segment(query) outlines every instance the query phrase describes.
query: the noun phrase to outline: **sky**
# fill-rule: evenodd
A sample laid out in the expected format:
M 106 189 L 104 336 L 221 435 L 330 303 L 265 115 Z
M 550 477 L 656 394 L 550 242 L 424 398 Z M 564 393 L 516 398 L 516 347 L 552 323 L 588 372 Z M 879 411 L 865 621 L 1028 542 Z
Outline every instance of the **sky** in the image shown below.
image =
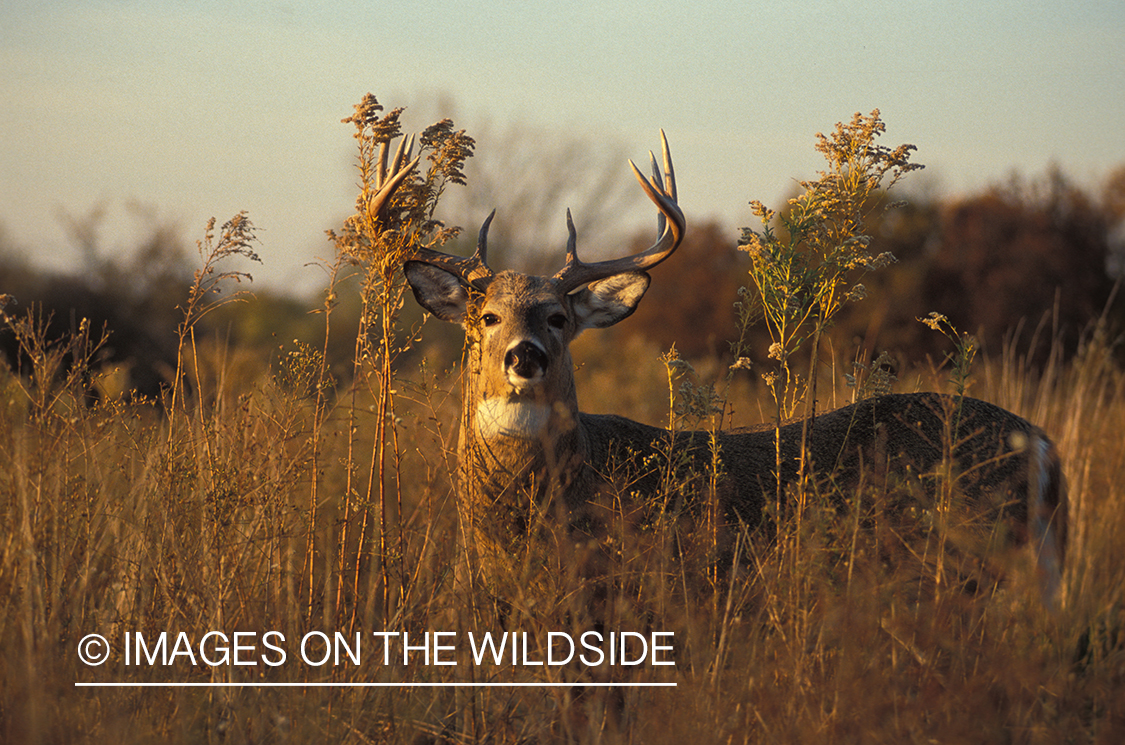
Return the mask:
M 408 106 L 406 126 L 415 130 L 451 113 L 460 128 L 526 126 L 545 138 L 618 142 L 628 158 L 643 159 L 665 129 L 675 158 L 681 205 L 690 221 L 715 218 L 732 229 L 754 222 L 746 203 L 755 198 L 774 206 L 820 166 L 813 137 L 857 113 L 879 108 L 888 129 L 883 144 L 914 143 L 926 185 L 944 195 L 965 194 L 1018 173 L 1035 177 L 1053 164 L 1090 189 L 1125 160 L 1125 6 L 1121 0 L 886 1 L 591 0 L 303 2 L 130 0 L 6 0 L 0 6 L 0 225 L 4 241 L 51 268 L 76 268 L 80 257 L 59 215 L 83 216 L 100 204 L 108 211 L 101 238 L 105 250 L 126 250 L 144 222 L 130 206 L 139 204 L 195 241 L 212 215 L 221 221 L 244 209 L 262 230 L 258 280 L 274 288 L 307 291 L 321 280 L 308 261 L 332 254 L 323 234 L 352 212 L 355 179 L 352 128 L 339 122 L 368 91 L 389 106 Z M 566 234 L 562 215 L 544 234 L 561 244 Z

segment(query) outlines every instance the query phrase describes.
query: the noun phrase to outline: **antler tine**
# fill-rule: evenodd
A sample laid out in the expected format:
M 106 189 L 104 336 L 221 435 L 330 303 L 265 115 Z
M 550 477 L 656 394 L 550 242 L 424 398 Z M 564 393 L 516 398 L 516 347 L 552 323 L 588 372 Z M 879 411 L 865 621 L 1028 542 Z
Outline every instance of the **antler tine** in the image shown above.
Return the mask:
M 380 164 L 377 173 L 377 191 L 368 204 L 368 211 L 371 216 L 378 217 L 392 195 L 418 165 L 420 161 L 420 156 L 416 157 L 404 166 L 400 162 L 410 155 L 412 148 L 413 136 L 400 145 L 396 154 L 391 172 L 387 174 L 385 170 L 387 150 L 387 142 L 381 147 Z
M 384 183 L 387 173 L 387 161 L 389 149 L 389 141 L 380 142 L 378 163 L 375 172 L 376 189 L 381 189 Z
M 653 174 L 652 183 L 660 184 L 664 183 L 662 173 L 658 165 L 654 154 L 649 150 L 650 160 L 650 166 Z M 657 219 L 657 234 L 662 236 L 665 231 L 667 222 L 663 212 L 658 212 Z
M 672 200 L 678 203 L 678 197 L 675 179 L 674 169 L 666 136 L 662 128 L 660 131 L 662 143 L 662 154 L 664 173 L 664 180 L 665 188 Z
M 569 292 L 591 282 L 625 272 L 643 272 L 654 267 L 669 257 L 681 243 L 686 227 L 685 218 L 677 203 L 675 177 L 667 138 L 661 129 L 663 164 L 663 175 L 657 163 L 655 156 L 649 153 L 654 176 L 650 180 L 645 178 L 635 164 L 630 159 L 629 164 L 644 191 L 660 212 L 658 227 L 659 238 L 653 246 L 639 254 L 622 258 L 586 264 L 577 259 L 575 230 L 568 211 L 568 226 L 570 237 L 568 244 L 566 264 L 552 279 L 563 292 Z
M 665 132 L 660 130 L 662 146 L 663 176 L 654 154 L 650 151 L 651 168 L 653 173 L 653 183 L 664 185 L 664 190 L 673 202 L 678 203 L 678 199 L 674 169 Z M 658 216 L 658 234 L 663 234 L 666 226 L 666 219 L 664 213 L 660 212 Z
M 494 208 L 482 225 L 478 234 L 478 240 L 476 249 L 473 256 L 481 265 L 487 267 L 487 237 L 490 225 L 497 211 Z
M 476 249 L 471 257 L 463 258 L 426 248 L 419 248 L 411 259 L 444 268 L 458 276 L 466 283 L 482 289 L 493 273 L 486 263 L 488 230 L 495 213 L 494 209 L 484 222 L 480 230 Z M 415 140 L 414 134 L 401 140 L 388 169 L 389 142 L 381 144 L 376 177 L 378 191 L 367 206 L 371 215 L 378 215 L 395 191 L 419 164 L 421 156 L 417 156 L 404 166 L 402 162 L 411 157 Z
M 389 141 L 385 141 L 380 144 L 379 157 L 375 175 L 377 189 L 381 189 L 386 181 L 388 174 L 397 174 L 401 168 L 404 158 L 409 158 L 413 148 L 415 138 L 412 134 L 400 140 L 389 171 L 388 170 Z
M 401 167 L 404 160 L 410 158 L 411 156 L 415 140 L 415 136 L 412 134 L 401 140 L 392 163 L 391 170 L 392 173 L 397 172 Z M 385 167 L 385 159 L 382 165 Z
M 580 263 L 577 254 L 576 244 L 577 242 L 576 229 L 572 217 L 571 210 L 567 207 L 566 214 L 566 219 L 568 230 L 568 238 L 566 258 L 566 262 L 568 265 L 572 263 Z
M 487 233 L 497 211 L 493 210 L 485 220 L 479 232 L 477 247 L 471 257 L 461 257 L 427 248 L 419 248 L 411 260 L 439 267 L 459 277 L 463 283 L 483 292 L 494 273 L 486 264 L 487 250 Z

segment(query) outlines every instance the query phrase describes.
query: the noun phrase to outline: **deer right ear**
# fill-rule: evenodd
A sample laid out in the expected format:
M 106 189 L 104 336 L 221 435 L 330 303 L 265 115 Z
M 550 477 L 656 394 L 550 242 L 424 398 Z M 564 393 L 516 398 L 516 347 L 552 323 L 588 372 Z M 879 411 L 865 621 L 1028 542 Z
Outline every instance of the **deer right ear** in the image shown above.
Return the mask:
M 407 261 L 404 266 L 404 272 L 418 303 L 429 312 L 443 320 L 458 323 L 462 322 L 465 316 L 468 299 L 468 293 L 458 276 L 442 269 L 419 261 Z

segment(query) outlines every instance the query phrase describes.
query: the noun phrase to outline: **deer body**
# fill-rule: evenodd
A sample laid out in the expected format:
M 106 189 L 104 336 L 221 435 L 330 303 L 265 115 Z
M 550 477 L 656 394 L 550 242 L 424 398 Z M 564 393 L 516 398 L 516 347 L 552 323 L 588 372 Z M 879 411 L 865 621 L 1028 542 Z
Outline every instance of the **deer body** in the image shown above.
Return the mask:
M 671 255 L 682 238 L 685 223 L 676 201 L 674 177 L 665 141 L 663 177 L 653 158 L 653 179 L 637 178 L 661 213 L 661 235 L 655 246 L 636 256 L 590 264 L 578 260 L 571 221 L 566 266 L 551 278 L 508 271 L 493 274 L 485 263 L 487 220 L 482 228 L 477 253 L 468 260 L 424 249 L 404 269 L 418 302 L 439 318 L 463 324 L 471 341 L 459 448 L 459 503 L 462 525 L 486 577 L 520 576 L 519 567 L 551 555 L 562 569 L 570 557 L 591 556 L 604 534 L 605 494 L 653 494 L 660 489 L 661 465 L 673 454 L 683 472 L 706 475 L 718 463 L 722 474 L 714 494 L 724 526 L 758 525 L 766 505 L 798 478 L 803 424 L 721 432 L 673 432 L 615 416 L 580 413 L 568 344 L 585 329 L 611 326 L 632 313 L 649 285 L 647 269 Z M 1020 417 L 984 401 L 925 393 L 882 396 L 817 416 L 807 424 L 806 465 L 813 480 L 851 487 L 874 474 L 895 474 L 927 481 L 947 463 L 962 477 L 959 486 L 991 516 L 1007 520 L 1017 541 L 1032 542 L 1049 585 L 1056 583 L 1066 534 L 1065 495 L 1055 448 L 1041 430 Z

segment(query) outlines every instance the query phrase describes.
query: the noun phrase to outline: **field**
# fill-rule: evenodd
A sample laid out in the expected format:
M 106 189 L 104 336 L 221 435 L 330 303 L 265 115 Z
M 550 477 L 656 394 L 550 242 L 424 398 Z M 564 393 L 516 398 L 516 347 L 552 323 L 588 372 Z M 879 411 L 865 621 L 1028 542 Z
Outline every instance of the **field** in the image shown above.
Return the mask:
M 892 382 L 869 370 L 850 382 L 851 365 L 820 343 L 841 304 L 862 297 L 853 272 L 885 262 L 867 255 L 862 222 L 881 177 L 905 174 L 911 148 L 839 150 L 882 132 L 878 112 L 841 126 L 817 147 L 838 160 L 780 220 L 757 204 L 764 229 L 744 235 L 775 343 L 767 350 L 740 350 L 758 360 L 750 373 L 713 360 L 680 361 L 666 350 L 590 331 L 572 344 L 583 411 L 621 414 L 650 424 L 705 427 L 769 423 L 813 397 L 823 409 L 850 403 L 859 388 L 964 391 L 1018 413 L 1045 429 L 1058 446 L 1069 487 L 1069 541 L 1059 594 L 1045 604 L 1028 553 L 1007 551 L 960 497 L 963 474 L 942 468 L 930 492 L 883 473 L 864 474 L 857 488 L 833 487 L 829 474 L 792 488 L 759 526 L 720 544 L 711 508 L 723 465 L 686 479 L 672 465 L 656 493 L 636 493 L 617 483 L 605 493 L 600 573 L 580 572 L 582 546 L 562 544 L 556 573 L 514 561 L 514 583 L 492 588 L 466 562 L 454 478 L 464 367 L 434 326 L 406 320 L 402 259 L 450 237 L 431 212 L 446 183 L 456 183 L 472 142 L 443 122 L 423 133 L 431 171 L 403 181 L 406 198 L 384 210 L 374 199 L 406 160 L 379 156 L 397 132 L 397 120 L 369 97 L 355 111 L 361 181 L 356 214 L 334 238 L 340 260 L 330 268 L 322 338 L 264 349 L 230 343 L 204 320 L 253 310 L 246 295 L 213 292 L 244 276 L 227 268 L 230 258 L 256 259 L 253 227 L 243 214 L 204 234 L 199 271 L 181 310 L 176 363 L 158 400 L 123 395 L 125 372 L 99 363 L 100 335 L 81 319 L 64 338 L 49 336 L 43 317 L 3 308 L 3 330 L 20 346 L 19 363 L 0 367 L 0 740 L 15 743 L 239 743 L 816 742 L 1117 743 L 1125 739 L 1125 383 L 1106 324 L 1093 325 L 1076 353 L 1028 357 L 1014 347 L 973 361 L 968 337 L 944 328 L 958 353 L 952 367 L 907 368 Z M 352 364 L 334 365 L 329 340 L 343 328 L 355 342 Z M 801 382 L 796 349 L 818 349 L 810 386 Z M 349 321 L 336 302 L 342 291 L 358 295 L 362 311 Z M 806 258 L 823 242 L 823 262 Z
M 452 469 L 459 380 L 416 367 L 399 381 L 394 436 L 383 496 L 370 487 L 375 401 L 367 391 L 331 399 L 319 394 L 297 353 L 265 370 L 259 358 L 200 343 L 192 356 L 191 390 L 176 405 L 83 400 L 77 378 L 4 375 L 0 403 L 0 508 L 5 528 L 0 563 L 3 638 L 0 722 L 7 742 L 524 742 L 528 741 L 737 742 L 1117 742 L 1125 728 L 1125 624 L 1122 614 L 1125 458 L 1123 376 L 1094 337 L 1075 361 L 1035 375 L 1013 358 L 978 361 L 972 392 L 1039 422 L 1057 440 L 1070 486 L 1071 535 L 1059 608 L 1048 612 L 1006 556 L 971 564 L 956 550 L 937 560 L 944 533 L 921 512 L 909 520 L 874 517 L 887 494 L 865 494 L 846 512 L 807 510 L 799 530 L 784 517 L 775 540 L 751 535 L 734 567 L 709 566 L 676 549 L 683 528 L 670 520 L 622 544 L 611 621 L 598 629 L 640 633 L 672 646 L 633 666 L 534 665 L 551 631 L 579 640 L 589 626 L 590 587 L 578 577 L 549 597 L 530 592 L 499 613 L 485 590 L 459 582 Z M 576 345 L 583 407 L 662 421 L 668 386 L 656 349 L 628 350 L 641 362 L 623 371 L 593 335 Z M 170 683 L 665 682 L 677 687 L 314 687 L 84 688 L 76 682 Z M 474 662 L 467 634 L 526 632 L 529 648 L 518 660 Z M 363 634 L 363 656 L 318 664 L 326 647 L 314 639 L 301 660 L 298 641 L 310 632 Z M 420 650 L 427 631 L 443 649 L 413 652 L 406 666 L 394 636 L 390 664 L 384 664 L 382 631 L 408 632 Z M 109 662 L 95 667 L 79 662 L 79 640 L 95 632 L 112 646 Z M 758 391 L 749 385 L 734 394 L 740 415 L 753 421 Z M 900 387 L 942 387 L 940 378 L 904 376 Z M 199 644 L 212 631 L 223 632 L 232 651 L 223 665 L 220 638 Z M 233 665 L 234 632 L 243 632 L 240 663 Z

